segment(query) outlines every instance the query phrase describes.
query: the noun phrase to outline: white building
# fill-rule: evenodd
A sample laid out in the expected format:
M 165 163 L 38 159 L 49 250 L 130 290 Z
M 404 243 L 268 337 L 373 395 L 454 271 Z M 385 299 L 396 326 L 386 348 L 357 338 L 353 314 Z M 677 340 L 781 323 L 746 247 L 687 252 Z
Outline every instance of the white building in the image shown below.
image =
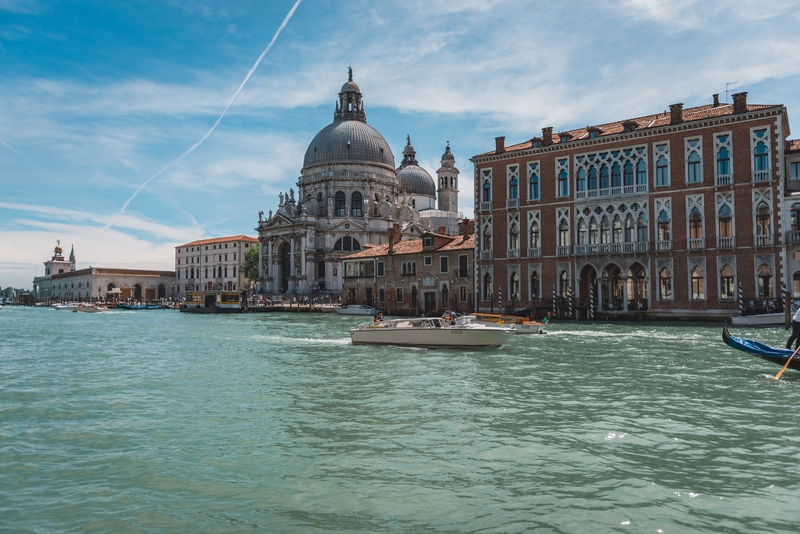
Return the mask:
M 248 281 L 241 273 L 241 267 L 244 257 L 250 246 L 255 246 L 259 241 L 255 238 L 242 235 L 194 241 L 175 247 L 175 273 L 177 298 L 184 298 L 187 291 L 211 290 L 241 291 L 247 287 Z
M 342 87 L 335 110 L 333 122 L 318 133 L 308 147 L 297 186 L 297 198 L 294 189 L 280 194 L 277 212 L 264 218 L 261 211 L 257 228 L 260 243 L 259 288 L 260 293 L 310 293 L 317 290 L 340 293 L 342 285 L 341 257 L 370 244 L 376 245 L 388 242 L 388 229 L 399 223 L 404 237 L 418 237 L 426 231 L 457 235 L 460 215 L 457 211 L 458 173 L 448 144 L 438 175 L 438 188 L 431 175 L 417 164 L 413 147 L 408 138 L 401 166 L 396 169 L 392 150 L 379 132 L 367 124 L 361 92 L 350 71 L 349 79 Z
M 56 245 L 52 259 L 45 262 L 45 275 L 34 278 L 32 295 L 38 300 L 53 300 L 57 301 L 70 300 L 80 301 L 130 299 L 136 301 L 155 300 L 173 296 L 175 275 L 169 271 L 142 270 L 92 267 L 76 270 L 74 250 L 71 252 L 69 260 L 64 260 L 61 247 Z

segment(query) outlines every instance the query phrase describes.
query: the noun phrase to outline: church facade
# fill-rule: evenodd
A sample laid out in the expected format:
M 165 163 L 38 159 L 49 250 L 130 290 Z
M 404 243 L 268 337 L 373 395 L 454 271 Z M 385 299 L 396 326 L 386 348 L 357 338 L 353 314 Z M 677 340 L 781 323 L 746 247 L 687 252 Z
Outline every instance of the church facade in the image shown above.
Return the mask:
M 333 122 L 321 130 L 309 144 L 295 189 L 279 194 L 279 204 L 274 216 L 271 209 L 266 217 L 260 211 L 257 229 L 260 249 L 258 291 L 264 294 L 328 292 L 340 294 L 342 289 L 341 257 L 361 250 L 367 245 L 379 245 L 388 242 L 389 229 L 399 224 L 403 238 L 418 238 L 427 231 L 455 235 L 458 231 L 458 170 L 448 144 L 437 173 L 438 183 L 417 163 L 415 150 L 408 137 L 401 165 L 396 169 L 392 150 L 381 134 L 367 123 L 361 91 L 349 72 L 349 80 L 341 87 L 335 109 Z

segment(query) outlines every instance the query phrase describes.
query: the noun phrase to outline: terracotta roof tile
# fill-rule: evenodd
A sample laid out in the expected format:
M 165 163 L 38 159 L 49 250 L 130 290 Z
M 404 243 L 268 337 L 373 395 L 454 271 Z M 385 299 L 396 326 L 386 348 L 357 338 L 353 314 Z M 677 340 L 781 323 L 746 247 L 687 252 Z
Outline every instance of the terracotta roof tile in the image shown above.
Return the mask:
M 584 139 L 588 137 L 588 128 L 599 128 L 603 131 L 597 137 L 619 134 L 624 131 L 623 123 L 630 120 L 637 122 L 639 126 L 636 131 L 645 129 L 662 127 L 670 124 L 671 117 L 669 109 L 659 113 L 597 125 L 589 126 L 558 133 L 566 133 L 572 136 L 572 140 Z M 733 104 L 720 104 L 716 106 L 709 104 L 690 108 L 683 108 L 683 123 L 718 117 L 733 114 Z M 532 139 L 521 143 L 504 147 L 506 152 L 529 149 L 533 146 Z M 781 105 L 747 104 L 747 112 L 776 107 Z M 493 155 L 497 151 L 492 151 L 480 154 L 475 157 Z M 554 133 L 554 145 L 558 145 L 558 135 Z
M 396 242 L 393 247 L 393 255 L 419 254 L 423 252 L 422 239 L 411 239 Z M 357 252 L 345 256 L 341 259 L 346 259 L 369 258 L 387 256 L 389 247 L 388 242 L 380 245 L 374 245 Z M 452 239 L 451 242 L 435 250 L 437 251 L 444 251 L 466 249 L 472 249 L 474 242 L 474 236 L 470 235 L 468 236 L 446 236 Z
M 800 139 L 798 140 L 789 140 L 787 141 L 786 152 L 799 152 L 800 150 Z
M 176 246 L 175 248 L 188 247 L 192 246 L 196 246 L 208 244 L 214 244 L 235 241 L 241 241 L 253 243 L 258 243 L 258 239 L 256 238 L 243 235 L 239 235 L 237 236 L 232 236 L 200 240 Z

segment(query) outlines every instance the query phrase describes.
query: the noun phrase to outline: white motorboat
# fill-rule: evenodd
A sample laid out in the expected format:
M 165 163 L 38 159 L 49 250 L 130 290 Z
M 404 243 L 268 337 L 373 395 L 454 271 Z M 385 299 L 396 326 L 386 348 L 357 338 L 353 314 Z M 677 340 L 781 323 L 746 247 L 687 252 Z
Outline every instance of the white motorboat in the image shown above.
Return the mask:
M 781 312 L 777 313 L 772 313 L 749 315 L 731 316 L 731 323 L 737 326 L 767 326 L 784 325 L 786 318 L 785 313 Z
M 85 312 L 90 313 L 105 312 L 109 310 L 106 306 L 90 304 L 85 304 L 81 303 L 72 309 L 73 312 Z
M 518 323 L 514 324 L 513 327 L 517 334 L 546 334 L 546 331 L 544 329 L 546 323 L 542 322 L 532 321 L 525 321 Z
M 374 316 L 378 314 L 379 310 L 372 307 L 364 305 L 351 304 L 349 305 L 343 305 L 337 308 L 336 309 L 336 313 L 347 315 L 365 315 Z
M 68 310 L 66 311 L 72 310 L 78 306 L 78 302 L 68 302 L 66 303 L 60 303 L 54 304 L 53 303 L 52 308 L 56 310 Z
M 359 324 L 357 328 L 349 330 L 352 344 L 370 344 L 424 347 L 497 347 L 502 345 L 515 333 L 514 329 L 502 326 L 489 326 L 479 323 L 474 316 L 463 316 L 457 318 L 453 325 L 441 318 L 410 318 Z

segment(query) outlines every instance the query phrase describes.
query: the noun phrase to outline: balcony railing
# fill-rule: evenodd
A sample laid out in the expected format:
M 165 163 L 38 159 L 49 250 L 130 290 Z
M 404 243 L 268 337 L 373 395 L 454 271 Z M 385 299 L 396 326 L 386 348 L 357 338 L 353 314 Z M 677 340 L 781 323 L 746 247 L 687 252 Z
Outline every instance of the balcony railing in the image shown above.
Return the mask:
M 518 249 L 507 249 L 507 258 L 511 259 L 515 259 L 520 257 L 520 250 Z
M 480 259 L 483 260 L 491 260 L 492 258 L 492 251 L 481 251 L 480 254 Z
M 767 246 L 772 246 L 773 242 L 773 238 L 772 234 L 764 234 L 755 236 L 756 240 L 756 246 L 762 247 Z
M 800 231 L 789 231 L 786 236 L 786 243 L 792 245 L 800 243 Z
M 556 255 L 559 256 L 569 256 L 570 254 L 570 246 L 557 246 L 556 249 Z
M 731 185 L 733 181 L 732 176 L 732 174 L 721 174 L 716 176 L 716 185 L 719 186 Z
M 484 201 L 480 203 L 480 211 L 491 211 L 491 202 L 489 201 Z
M 660 251 L 667 251 L 672 250 L 672 241 L 670 240 L 658 240 L 657 243 L 657 250 Z
M 735 238 L 732 236 L 725 236 L 723 237 L 717 237 L 717 248 L 735 248 Z
M 539 258 L 541 255 L 541 249 L 538 247 L 534 248 L 529 248 L 528 251 L 528 258 Z
M 702 249 L 705 248 L 704 238 L 695 238 L 693 239 L 689 239 L 688 242 L 689 246 L 688 248 L 692 250 Z
M 579 245 L 575 245 L 575 255 L 581 255 L 619 254 L 642 252 L 649 252 L 649 241 L 642 241 L 638 242 L 610 243 Z
M 625 186 L 599 189 L 594 189 L 586 191 L 576 191 L 575 196 L 578 200 L 582 199 L 612 196 L 626 195 L 636 193 L 645 193 L 649 190 L 647 184 L 639 184 L 635 185 L 629 185 Z
M 771 176 L 770 170 L 762 170 L 760 171 L 753 171 L 753 181 L 756 182 L 770 181 Z
M 519 199 L 517 198 L 510 198 L 506 200 L 506 207 L 509 208 L 518 208 L 519 206 Z

